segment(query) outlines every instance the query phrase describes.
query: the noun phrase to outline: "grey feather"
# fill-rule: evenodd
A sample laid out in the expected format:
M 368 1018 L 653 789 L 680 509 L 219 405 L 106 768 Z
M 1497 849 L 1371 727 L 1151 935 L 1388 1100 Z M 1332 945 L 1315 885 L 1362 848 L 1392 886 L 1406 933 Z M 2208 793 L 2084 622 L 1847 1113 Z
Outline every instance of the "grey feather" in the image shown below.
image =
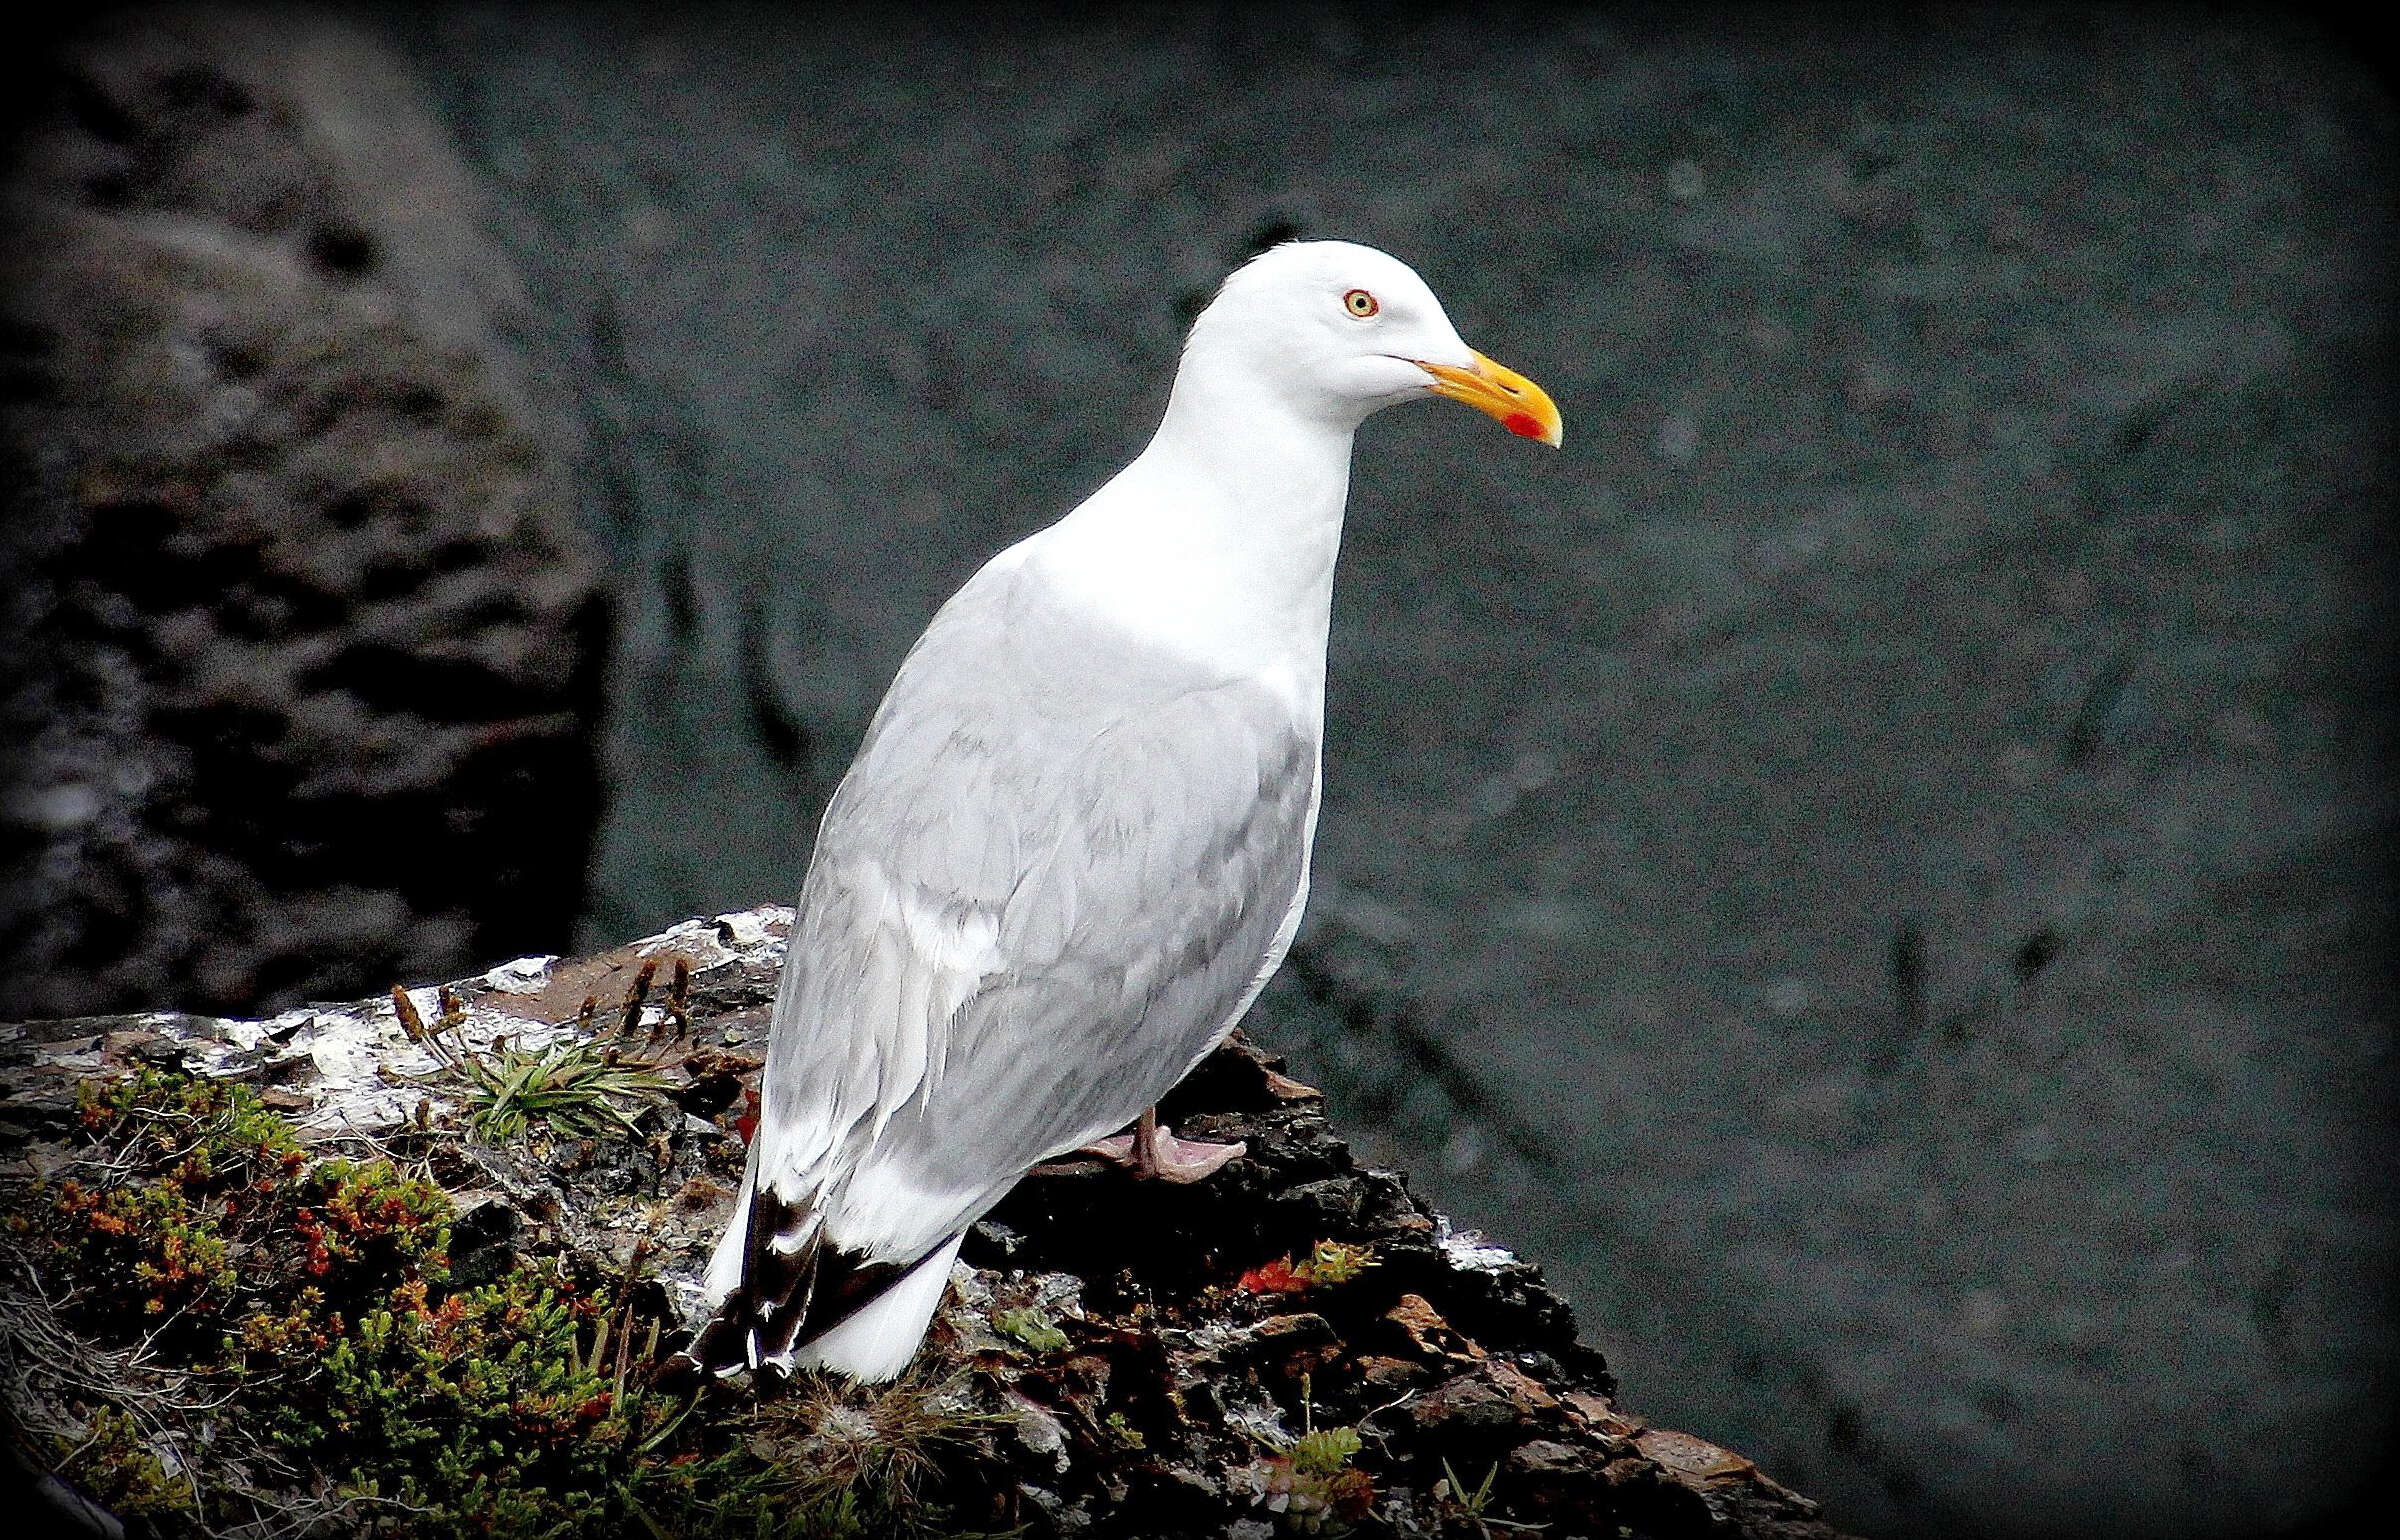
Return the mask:
M 1024 567 L 988 568 L 944 609 L 906 661 L 825 816 L 793 929 L 761 1111 L 761 1183 L 787 1205 L 807 1210 L 829 1244 L 877 1262 L 910 1262 L 974 1221 L 1031 1165 L 1121 1127 L 1165 1091 L 1230 1028 L 1282 943 L 1305 882 L 1320 745 L 1289 702 L 1254 680 L 1213 678 L 1193 662 L 1080 619 L 1042 594 Z M 977 960 L 957 977 L 924 967 L 926 948 L 893 944 L 918 922 Z M 859 1017 L 897 1000 L 900 1017 L 931 1006 L 923 1054 Z M 939 1009 L 972 972 L 953 1010 Z

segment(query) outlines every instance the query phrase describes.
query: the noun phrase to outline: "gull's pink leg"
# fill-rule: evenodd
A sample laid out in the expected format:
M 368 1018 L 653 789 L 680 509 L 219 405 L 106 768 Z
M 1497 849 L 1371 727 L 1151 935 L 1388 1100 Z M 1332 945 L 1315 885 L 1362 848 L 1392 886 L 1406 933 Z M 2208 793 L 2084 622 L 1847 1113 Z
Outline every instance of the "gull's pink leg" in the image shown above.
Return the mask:
M 1083 1146 L 1077 1153 L 1091 1155 L 1131 1169 L 1137 1177 L 1180 1183 L 1194 1183 L 1207 1177 L 1232 1160 L 1246 1154 L 1246 1143 L 1221 1144 L 1180 1138 L 1157 1122 L 1155 1106 L 1144 1109 L 1133 1133 L 1113 1136 Z
M 1136 1175 L 1179 1183 L 1198 1182 L 1246 1152 L 1246 1144 L 1238 1141 L 1230 1144 L 1181 1139 L 1156 1121 L 1156 1107 L 1146 1108 L 1137 1123 L 1137 1157 L 1134 1167 Z

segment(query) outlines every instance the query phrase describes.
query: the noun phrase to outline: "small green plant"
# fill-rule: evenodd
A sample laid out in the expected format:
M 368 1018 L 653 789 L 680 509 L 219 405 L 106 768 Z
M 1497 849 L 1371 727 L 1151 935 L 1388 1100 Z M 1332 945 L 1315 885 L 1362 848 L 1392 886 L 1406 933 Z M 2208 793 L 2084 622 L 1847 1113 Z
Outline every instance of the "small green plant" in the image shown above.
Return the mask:
M 1352 1426 L 1310 1431 L 1293 1440 L 1284 1452 L 1296 1472 L 1312 1475 L 1331 1476 L 1339 1474 L 1351 1458 L 1359 1453 L 1363 1446 L 1360 1434 Z
M 316 1167 L 294 1191 L 298 1204 L 289 1221 L 290 1234 L 300 1243 L 299 1274 L 309 1280 L 336 1279 L 335 1304 L 361 1304 L 409 1281 L 437 1285 L 447 1278 L 448 1222 L 452 1209 L 448 1195 L 432 1183 L 404 1176 L 387 1162 L 355 1163 L 335 1159 Z
M 445 1073 L 464 1083 L 469 1126 L 481 1138 L 496 1143 L 524 1136 L 536 1122 L 568 1136 L 596 1138 L 639 1132 L 635 1113 L 626 1105 L 669 1088 L 653 1062 L 625 1059 L 619 1046 L 589 1037 L 596 1002 L 588 998 L 578 1024 L 586 1036 L 536 1052 L 504 1038 L 487 1051 L 478 1051 L 466 1040 L 466 1007 L 447 985 L 438 993 L 442 1012 L 429 1027 L 406 989 L 395 984 L 390 992 L 396 1018 L 409 1039 L 430 1051 Z M 619 1035 L 632 1028 L 656 965 L 645 963 L 628 998 L 626 1022 Z
M 1330 1240 L 1317 1242 L 1308 1261 L 1299 1269 L 1311 1283 L 1336 1285 L 1352 1281 L 1369 1268 L 1377 1265 L 1368 1248 Z
M 1036 1353 L 1059 1352 L 1069 1346 L 1070 1339 L 1047 1312 L 1034 1305 L 999 1311 L 994 1317 L 994 1326 Z
M 1356 1427 L 1314 1428 L 1311 1377 L 1302 1375 L 1303 1432 L 1276 1447 L 1273 1456 L 1249 1465 L 1241 1477 L 1270 1511 L 1279 1514 L 1286 1528 L 1304 1534 L 1343 1534 L 1369 1513 L 1375 1493 L 1372 1478 L 1349 1463 L 1364 1447 Z
M 1295 1266 L 1288 1256 L 1245 1271 L 1236 1285 L 1245 1292 L 1264 1294 L 1298 1294 L 1320 1285 L 1337 1285 L 1351 1281 L 1376 1264 L 1369 1248 L 1330 1240 L 1317 1242 L 1309 1257 Z
M 83 1440 L 60 1451 L 59 1473 L 105 1509 L 127 1519 L 161 1519 L 186 1516 L 196 1508 L 199 1494 L 188 1475 L 171 1474 L 130 1412 L 103 1405 L 93 1411 Z
M 1461 1518 L 1475 1528 L 1482 1540 L 1492 1540 L 1494 1529 L 1518 1534 L 1538 1532 L 1548 1526 L 1503 1519 L 1485 1512 L 1499 1467 L 1495 1461 L 1473 1492 L 1467 1491 L 1445 1455 L 1442 1459 L 1444 1479 L 1436 1483 L 1432 1494 L 1437 1503 L 1447 1503 L 1457 1507 Z
M 615 1049 L 590 1042 L 558 1043 L 539 1053 L 509 1043 L 488 1054 L 463 1055 L 454 1066 L 466 1081 L 469 1124 L 478 1136 L 495 1143 L 521 1137 L 536 1122 L 570 1136 L 596 1138 L 637 1132 L 636 1116 L 627 1104 L 667 1088 L 667 1083 L 650 1065 L 620 1060 Z

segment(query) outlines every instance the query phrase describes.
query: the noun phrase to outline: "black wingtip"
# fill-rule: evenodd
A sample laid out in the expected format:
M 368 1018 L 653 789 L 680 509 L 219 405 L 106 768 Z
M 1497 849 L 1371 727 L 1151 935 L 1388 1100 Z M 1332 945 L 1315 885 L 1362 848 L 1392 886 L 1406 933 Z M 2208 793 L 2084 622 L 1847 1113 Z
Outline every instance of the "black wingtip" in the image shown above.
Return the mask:
M 782 1360 L 790 1349 L 793 1329 L 805 1318 L 813 1294 L 821 1241 L 808 1208 L 790 1203 L 763 1187 L 751 1193 L 741 1278 L 696 1337 L 689 1354 L 706 1373 L 722 1376 L 746 1369 L 756 1371 L 765 1360 Z
M 722 1378 L 744 1371 L 783 1370 L 794 1352 L 850 1318 L 908 1275 L 923 1257 L 899 1263 L 871 1261 L 863 1254 L 824 1244 L 808 1210 L 761 1189 L 752 1195 L 742 1277 L 679 1357 L 688 1376 Z M 779 1247 L 776 1240 L 807 1231 L 807 1239 L 789 1250 Z

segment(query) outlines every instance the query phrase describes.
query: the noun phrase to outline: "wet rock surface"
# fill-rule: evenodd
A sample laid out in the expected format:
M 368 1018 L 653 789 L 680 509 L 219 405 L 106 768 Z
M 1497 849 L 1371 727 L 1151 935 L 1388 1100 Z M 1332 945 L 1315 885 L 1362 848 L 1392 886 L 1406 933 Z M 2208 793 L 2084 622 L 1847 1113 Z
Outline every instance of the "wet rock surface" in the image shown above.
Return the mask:
M 384 44 L 322 17 L 188 10 L 122 13 L 77 35 L 25 76 L 0 204 L 0 564 L 8 569 L 0 641 L 13 666 L 0 692 L 0 1014 L 62 1015 L 163 1005 L 251 1011 L 464 968 L 473 957 L 567 942 L 600 798 L 590 739 L 606 637 L 597 561 L 573 523 L 557 417 L 538 405 L 502 334 L 523 302 L 510 265 L 478 235 L 476 185 Z
M 1428 1209 L 1398 1172 L 1360 1164 L 1328 1123 L 1321 1095 L 1279 1073 L 1280 1061 L 1238 1035 L 1181 1085 L 1161 1110 L 1183 1133 L 1246 1142 L 1250 1153 L 1198 1185 L 1146 1184 L 1096 1162 L 1067 1160 L 1030 1178 L 974 1229 L 912 1379 L 958 1423 L 936 1458 L 957 1527 L 1069 1535 L 1494 1534 L 1825 1537 L 1813 1504 L 1764 1477 L 1748 1459 L 1687 1433 L 1654 1428 L 1618 1405 L 1606 1362 L 1535 1268 Z M 161 1066 L 253 1084 L 317 1152 L 400 1154 L 449 1193 L 452 1286 L 497 1277 L 527 1257 L 559 1273 L 623 1280 L 629 1342 L 643 1315 L 658 1323 L 630 1372 L 664 1364 L 692 1322 L 700 1268 L 730 1208 L 788 911 L 770 908 L 702 920 L 593 958 L 522 960 L 455 985 L 248 1021 L 162 1014 L 33 1023 L 0 1029 L 0 1127 L 12 1210 L 26 1202 L 29 1178 L 63 1169 L 79 1085 Z M 483 1141 L 459 1126 L 468 1098 L 445 1062 L 599 1037 L 661 1077 L 621 1137 Z M 816 1460 L 847 1417 L 868 1428 L 888 1412 L 876 1393 L 854 1392 L 818 1407 L 789 1459 Z M 749 1394 L 741 1385 L 709 1391 L 706 1415 L 735 1415 Z

